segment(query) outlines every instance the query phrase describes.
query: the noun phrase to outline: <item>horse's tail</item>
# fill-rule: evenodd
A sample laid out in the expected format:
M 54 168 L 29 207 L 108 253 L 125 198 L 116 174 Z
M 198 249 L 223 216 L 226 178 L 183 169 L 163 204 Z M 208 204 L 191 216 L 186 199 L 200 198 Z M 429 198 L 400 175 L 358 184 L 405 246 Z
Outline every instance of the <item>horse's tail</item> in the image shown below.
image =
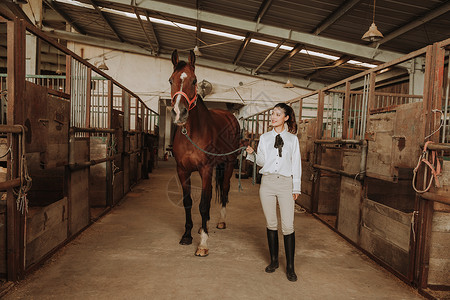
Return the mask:
M 216 174 L 215 179 L 216 185 L 215 183 L 216 191 L 216 201 L 223 204 L 224 199 L 223 190 L 223 186 L 225 174 L 225 163 L 221 163 L 216 166 Z

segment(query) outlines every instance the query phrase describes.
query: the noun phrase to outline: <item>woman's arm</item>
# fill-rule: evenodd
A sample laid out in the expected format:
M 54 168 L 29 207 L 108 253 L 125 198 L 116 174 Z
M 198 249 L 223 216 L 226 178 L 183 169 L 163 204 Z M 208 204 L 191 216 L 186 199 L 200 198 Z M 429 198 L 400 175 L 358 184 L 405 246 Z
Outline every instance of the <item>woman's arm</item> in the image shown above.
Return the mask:
M 301 155 L 299 146 L 299 142 L 297 137 L 295 137 L 293 153 L 292 154 L 292 163 L 293 185 L 293 194 L 301 194 L 301 175 L 302 171 L 301 160 Z

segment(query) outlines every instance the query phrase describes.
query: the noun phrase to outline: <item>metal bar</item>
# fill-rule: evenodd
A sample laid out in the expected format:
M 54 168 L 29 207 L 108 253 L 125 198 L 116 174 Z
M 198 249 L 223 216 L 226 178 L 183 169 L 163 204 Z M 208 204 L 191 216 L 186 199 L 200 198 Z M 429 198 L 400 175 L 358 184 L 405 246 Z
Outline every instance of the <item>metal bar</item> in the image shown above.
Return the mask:
M 20 125 L 0 125 L 0 133 L 22 133 L 23 130 L 27 131 L 27 128 Z
M 117 158 L 121 157 L 121 153 L 116 155 L 104 158 L 93 160 L 88 161 L 79 163 L 73 163 L 68 165 L 71 171 L 85 168 L 102 163 L 115 160 Z
M 428 200 L 441 203 L 448 205 L 450 205 L 450 197 L 449 197 L 446 195 L 442 195 L 430 192 L 426 192 L 418 195 L 421 197 L 427 200 Z
M 318 139 L 320 140 L 315 140 L 314 143 L 319 144 L 357 144 L 361 145 L 363 144 L 363 140 L 344 139 Z
M 72 132 L 77 132 L 94 133 L 114 133 L 115 131 L 114 129 L 98 128 L 89 128 L 75 127 L 71 127 L 70 130 L 74 131 Z
M 0 182 L 0 191 L 5 191 L 11 188 L 20 186 L 20 178 L 16 178 L 16 179 L 9 180 L 4 182 Z
M 312 166 L 317 169 L 327 171 L 345 176 L 351 178 L 355 179 L 359 179 L 359 173 L 351 173 L 333 168 L 316 164 L 313 164 Z
M 450 151 L 450 144 L 446 143 L 431 143 L 427 145 L 427 149 L 429 150 L 438 151 Z M 422 143 L 421 142 L 420 146 L 423 150 L 424 147 L 424 144 Z

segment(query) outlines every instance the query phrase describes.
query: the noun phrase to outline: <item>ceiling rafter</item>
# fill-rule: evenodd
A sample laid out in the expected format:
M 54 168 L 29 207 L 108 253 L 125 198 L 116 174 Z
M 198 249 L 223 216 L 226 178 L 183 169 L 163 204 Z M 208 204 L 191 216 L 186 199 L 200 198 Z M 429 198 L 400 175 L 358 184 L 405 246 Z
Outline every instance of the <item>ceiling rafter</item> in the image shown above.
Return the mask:
M 97 4 L 95 0 L 89 0 L 92 5 L 97 13 L 99 14 L 104 21 L 109 27 L 117 38 L 122 42 L 124 42 L 124 40 L 113 25 L 106 14 L 103 12 Z
M 338 53 L 353 55 L 364 58 L 373 59 L 382 62 L 387 62 L 401 57 L 404 54 L 392 51 L 378 49 L 365 45 L 357 44 L 326 37 L 318 37 L 314 34 L 302 32 L 271 25 L 257 26 L 256 21 L 250 21 L 205 11 L 198 11 L 194 9 L 166 3 L 157 1 L 143 1 L 138 4 L 139 7 L 153 11 L 172 15 L 193 20 L 199 19 L 199 21 L 255 33 L 278 39 L 284 39 L 331 50 Z M 113 4 L 130 5 L 130 0 L 108 0 L 108 3 Z
M 246 36 L 239 49 L 237 53 L 233 62 L 233 64 L 238 64 L 238 63 L 242 57 L 247 47 L 248 46 L 253 35 L 251 32 L 247 32 Z M 264 0 L 261 5 L 254 19 L 258 25 L 268 10 L 271 5 L 273 0 Z
M 272 50 L 254 71 L 257 75 L 259 70 L 263 65 L 264 65 L 267 60 L 271 58 L 276 51 L 285 43 L 285 41 L 284 39 L 280 41 L 276 47 L 272 49 Z
M 242 57 L 244 53 L 244 52 L 249 44 L 251 39 L 253 35 L 252 33 L 248 32 L 244 40 L 241 44 L 239 49 L 234 59 L 233 64 L 235 64 L 235 65 L 239 62 Z
M 276 72 L 283 64 L 297 54 L 304 46 L 303 44 L 297 43 L 293 48 L 293 49 L 281 57 L 278 62 L 275 63 L 269 70 L 270 73 Z
M 155 54 L 156 53 L 156 49 L 154 46 L 150 36 L 145 28 L 145 27 L 140 16 L 136 7 L 133 7 L 133 10 L 135 14 L 141 28 L 151 48 L 153 53 Z
M 150 27 L 152 34 L 153 35 L 156 46 L 156 53 L 158 56 L 160 49 L 160 45 L 158 37 L 154 28 L 153 24 L 150 19 L 150 17 L 148 13 L 149 12 L 145 10 L 145 15 L 148 22 L 149 27 Z
M 450 2 L 446 2 L 446 3 L 430 11 L 421 17 L 418 18 L 414 18 L 414 20 L 406 24 L 386 35 L 384 38 L 377 42 L 371 43 L 370 46 L 375 46 L 378 44 L 382 44 L 387 42 L 409 31 L 430 21 L 450 11 Z
M 352 59 L 352 57 L 347 55 L 343 55 L 345 56 L 341 56 L 339 59 L 329 63 L 326 66 L 327 68 L 318 69 L 313 72 L 312 72 L 304 77 L 306 80 L 310 80 L 314 78 L 316 78 L 326 72 L 336 68 L 344 64 L 350 60 Z
M 318 35 L 329 27 L 333 24 L 346 13 L 357 4 L 363 0 L 348 0 L 340 6 L 334 11 L 317 26 L 312 32 L 314 35 Z
M 74 29 L 81 34 L 87 34 L 86 31 L 79 26 L 64 10 L 62 10 L 57 2 L 52 0 L 43 0 L 44 3 L 48 6 L 61 17 L 62 17 L 65 22 L 67 23 Z
M 151 55 L 150 51 L 136 45 L 125 42 L 122 43 L 117 41 L 109 40 L 105 40 L 101 38 L 83 35 L 76 33 L 53 29 L 44 27 L 43 29 L 50 37 L 63 39 L 88 45 L 98 46 L 100 44 L 104 44 L 104 47 L 121 51 L 145 55 Z M 238 67 L 235 65 L 230 63 L 226 63 L 198 57 L 196 63 L 196 64 L 207 67 L 249 76 L 256 76 L 249 68 Z M 298 87 L 315 90 L 323 88 L 326 86 L 324 83 L 309 81 L 299 78 L 289 78 L 297 88 Z M 261 74 L 256 77 L 282 83 L 286 82 L 288 77 L 284 75 L 272 74 Z M 161 53 L 159 57 L 168 59 L 172 58 L 170 53 Z

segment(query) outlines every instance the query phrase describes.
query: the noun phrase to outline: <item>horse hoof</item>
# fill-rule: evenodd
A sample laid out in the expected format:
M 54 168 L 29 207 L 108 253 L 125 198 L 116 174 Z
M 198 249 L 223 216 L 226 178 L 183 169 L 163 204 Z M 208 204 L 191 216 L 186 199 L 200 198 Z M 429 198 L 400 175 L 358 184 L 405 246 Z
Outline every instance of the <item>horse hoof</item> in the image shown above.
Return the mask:
M 226 223 L 224 222 L 219 222 L 216 227 L 218 229 L 226 229 Z
M 192 237 L 187 236 L 183 236 L 179 243 L 182 245 L 188 245 L 192 244 Z
M 195 256 L 204 257 L 208 256 L 209 252 L 209 250 L 207 249 L 201 248 L 197 248 L 195 255 Z

